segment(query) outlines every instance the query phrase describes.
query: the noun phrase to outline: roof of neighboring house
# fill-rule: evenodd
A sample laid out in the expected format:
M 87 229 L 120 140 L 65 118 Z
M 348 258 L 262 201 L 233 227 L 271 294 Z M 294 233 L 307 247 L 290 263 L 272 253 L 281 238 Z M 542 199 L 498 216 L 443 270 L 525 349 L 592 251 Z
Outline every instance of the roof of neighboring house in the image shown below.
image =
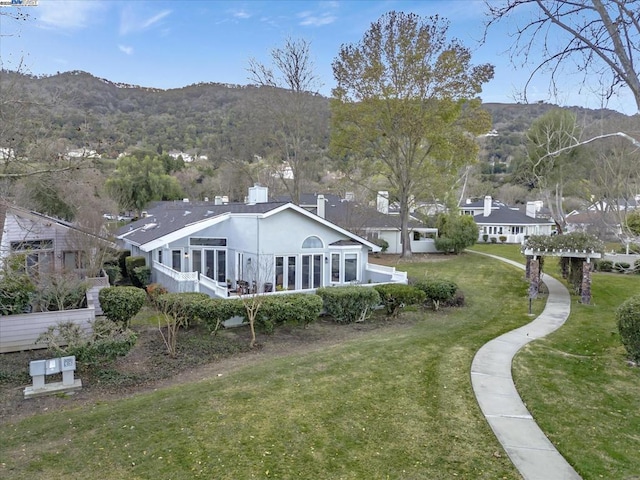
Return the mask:
M 73 230 L 105 242 L 112 243 L 105 235 L 96 233 L 67 221 L 50 216 L 2 201 L 0 201 L 0 241 L 2 238 L 7 213 L 10 212 L 15 215 L 28 219 L 34 222 L 39 222 L 50 223 L 55 226 L 62 227 L 65 229 Z
M 147 216 L 121 228 L 116 235 L 120 239 L 125 239 L 133 245 L 144 246 L 143 251 L 149 251 L 177 239 L 194 234 L 203 229 L 221 222 L 233 216 L 251 215 L 268 216 L 286 209 L 292 209 L 340 232 L 351 239 L 370 248 L 374 251 L 379 251 L 379 247 L 336 225 L 309 212 L 303 208 L 288 202 L 271 202 L 250 204 L 240 203 L 233 203 L 218 205 L 207 202 L 198 203 L 186 202 L 161 202 L 156 204 L 147 211 Z
M 591 224 L 598 224 L 619 225 L 620 223 L 619 218 L 613 212 L 591 211 L 581 212 L 571 215 L 566 216 L 565 220 L 567 224 L 580 224 L 584 225 Z
M 373 229 L 386 230 L 400 230 L 401 226 L 401 217 L 397 214 L 387 214 L 380 212 L 374 208 L 368 206 L 364 206 L 356 202 L 343 199 L 334 194 L 324 194 L 325 200 L 325 218 L 331 222 L 341 226 L 346 229 L 351 230 Z M 317 214 L 317 198 L 319 194 L 302 194 L 300 198 L 300 206 L 312 212 Z M 410 219 L 409 224 L 410 229 L 426 228 L 422 223 L 414 219 Z M 278 197 L 279 200 L 285 200 L 291 197 Z
M 551 220 L 544 218 L 536 218 L 530 217 L 518 210 L 514 210 L 504 206 L 491 211 L 490 215 L 486 217 L 480 214 L 473 217 L 477 225 L 480 225 L 551 225 L 556 224 Z

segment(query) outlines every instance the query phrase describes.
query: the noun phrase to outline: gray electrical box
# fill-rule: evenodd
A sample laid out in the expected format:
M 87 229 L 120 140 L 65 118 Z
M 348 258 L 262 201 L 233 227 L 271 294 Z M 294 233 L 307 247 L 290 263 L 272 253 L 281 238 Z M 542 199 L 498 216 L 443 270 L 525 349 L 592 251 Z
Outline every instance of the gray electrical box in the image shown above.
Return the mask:
M 45 361 L 46 365 L 46 368 L 45 373 L 48 375 L 56 374 L 61 372 L 60 358 L 56 358 L 52 359 L 48 359 Z
M 66 357 L 62 357 L 60 358 L 61 364 L 61 368 L 62 372 L 71 371 L 75 371 L 76 367 L 76 361 L 75 356 L 68 356 Z
M 38 360 L 34 361 L 31 361 L 30 364 L 29 368 L 30 376 L 34 377 L 35 376 L 44 376 L 46 373 L 46 360 Z

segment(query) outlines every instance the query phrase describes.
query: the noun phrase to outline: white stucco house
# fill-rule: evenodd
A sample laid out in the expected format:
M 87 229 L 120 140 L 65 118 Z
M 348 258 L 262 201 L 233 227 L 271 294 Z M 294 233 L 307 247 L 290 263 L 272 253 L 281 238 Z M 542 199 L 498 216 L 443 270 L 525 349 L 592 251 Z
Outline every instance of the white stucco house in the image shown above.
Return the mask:
M 484 241 L 484 235 L 487 235 L 487 242 L 494 238 L 499 242 L 501 237 L 506 237 L 505 243 L 522 243 L 529 235 L 551 235 L 556 225 L 551 219 L 538 217 L 541 206 L 541 202 L 528 202 L 524 213 L 516 208 L 511 208 L 500 202 L 495 201 L 489 196 L 485 196 L 482 201 L 474 202 L 468 201 L 460 206 L 461 214 L 472 215 L 479 229 L 478 242 Z
M 399 214 L 390 210 L 387 192 L 380 192 L 377 197 L 375 208 L 360 204 L 349 197 L 343 198 L 334 194 L 302 194 L 300 200 L 300 206 L 351 232 L 375 242 L 379 240 L 387 241 L 388 247 L 385 253 L 396 254 L 402 253 L 401 230 L 401 218 Z M 415 219 L 411 218 L 409 222 L 411 249 L 412 253 L 436 253 L 435 242 L 438 232 L 437 228 L 430 228 Z
M 320 216 L 290 202 L 267 202 L 267 188 L 256 186 L 250 189 L 248 203 L 228 203 L 160 202 L 146 211 L 146 216 L 122 228 L 117 234 L 118 241 L 135 256 L 144 256 L 152 271 L 152 281 L 160 283 L 173 292 L 195 291 L 204 292 L 215 297 L 227 297 L 240 289 L 259 292 L 296 291 L 310 291 L 325 286 L 390 282 L 407 283 L 406 272 L 398 272 L 393 268 L 369 263 L 369 253 L 380 251 L 379 247 Z

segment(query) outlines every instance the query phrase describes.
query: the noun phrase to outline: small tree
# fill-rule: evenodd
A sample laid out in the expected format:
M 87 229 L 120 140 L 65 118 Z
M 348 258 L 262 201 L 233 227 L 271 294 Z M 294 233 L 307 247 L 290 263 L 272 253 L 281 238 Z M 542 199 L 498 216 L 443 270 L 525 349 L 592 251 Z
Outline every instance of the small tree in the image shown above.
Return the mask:
M 447 252 L 452 251 L 456 254 L 460 253 L 466 248 L 475 244 L 478 238 L 478 227 L 471 215 L 445 214 L 441 214 L 438 218 L 437 223 L 437 227 L 439 231 L 439 237 L 436 241 L 436 248 Z
M 250 326 L 251 338 L 249 346 L 252 348 L 256 345 L 256 334 L 255 327 L 259 312 L 265 300 L 266 294 L 264 287 L 266 282 L 272 282 L 273 277 L 274 265 L 273 258 L 265 255 L 258 255 L 247 260 L 247 265 L 244 271 L 247 283 L 247 289 L 239 288 L 238 293 L 244 306 L 247 320 Z

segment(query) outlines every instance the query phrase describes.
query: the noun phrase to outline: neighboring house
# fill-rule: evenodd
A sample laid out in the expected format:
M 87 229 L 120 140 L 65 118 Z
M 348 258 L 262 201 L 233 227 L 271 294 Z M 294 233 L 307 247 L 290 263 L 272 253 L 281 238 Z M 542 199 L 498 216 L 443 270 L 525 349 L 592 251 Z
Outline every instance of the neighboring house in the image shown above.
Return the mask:
M 73 271 L 83 275 L 89 260 L 86 256 L 91 254 L 93 249 L 101 245 L 116 247 L 112 243 L 105 239 L 82 229 L 68 222 L 6 203 L 0 202 L 0 261 L 6 258 L 12 253 L 25 253 L 27 266 L 34 273 L 45 273 L 53 271 Z
M 389 246 L 385 253 L 402 254 L 401 231 L 401 217 L 397 214 L 389 213 L 389 205 L 388 198 L 382 191 L 376 202 L 376 209 L 361 205 L 352 200 L 343 199 L 333 194 L 301 194 L 300 206 L 330 221 L 355 234 L 368 239 L 374 243 L 378 240 L 385 240 Z M 434 228 L 425 227 L 422 223 L 412 218 L 409 223 L 411 242 L 411 251 L 415 253 L 437 253 L 435 246 L 438 230 Z
M 556 223 L 547 218 L 539 218 L 537 214 L 541 206 L 539 202 L 528 202 L 524 213 L 517 209 L 508 207 L 500 202 L 493 201 L 490 196 L 486 196 L 482 202 L 468 202 L 460 206 L 461 214 L 472 215 L 479 229 L 478 241 L 483 241 L 486 234 L 489 242 L 492 237 L 499 241 L 501 237 L 505 237 L 505 243 L 522 243 L 529 235 L 552 235 Z
M 622 233 L 622 229 L 620 224 L 619 217 L 615 212 L 606 212 L 595 210 L 589 210 L 584 212 L 573 212 L 565 217 L 567 228 L 567 232 L 579 231 L 593 234 L 604 240 L 616 240 Z
M 406 272 L 396 272 L 394 268 L 369 264 L 369 253 L 381 250 L 378 246 L 291 202 L 267 202 L 267 189 L 257 186 L 250 188 L 249 203 L 224 204 L 180 202 L 161 202 L 147 210 L 147 216 L 124 227 L 118 232 L 117 239 L 135 256 L 144 256 L 152 271 L 152 281 L 160 283 L 171 291 L 201 291 L 213 296 L 224 297 L 239 289 L 246 291 L 270 292 L 275 290 L 308 291 L 324 286 L 387 282 L 406 283 Z

